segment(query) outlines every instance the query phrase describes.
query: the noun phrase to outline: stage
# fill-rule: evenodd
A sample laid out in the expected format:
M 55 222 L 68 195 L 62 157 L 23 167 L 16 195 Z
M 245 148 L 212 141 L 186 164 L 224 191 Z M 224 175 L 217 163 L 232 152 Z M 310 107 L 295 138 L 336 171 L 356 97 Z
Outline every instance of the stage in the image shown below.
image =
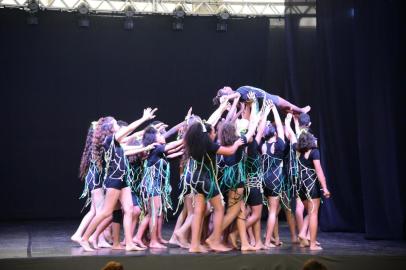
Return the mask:
M 45 269 L 100 269 L 107 261 L 116 260 L 122 263 L 126 269 L 163 269 L 167 267 L 178 270 L 201 269 L 241 270 L 250 269 L 300 269 L 303 262 L 310 258 L 315 258 L 326 264 L 329 269 L 406 269 L 406 242 L 396 241 L 373 241 L 364 239 L 363 234 L 349 233 L 331 233 L 319 232 L 319 240 L 325 250 L 317 252 L 311 252 L 307 249 L 289 243 L 289 234 L 286 224 L 282 223 L 280 230 L 281 238 L 284 243 L 282 247 L 266 251 L 241 253 L 236 251 L 222 254 L 218 253 L 210 253 L 202 255 L 189 254 L 186 250 L 173 247 L 163 250 L 150 250 L 139 252 L 116 251 L 108 249 L 102 249 L 93 253 L 87 253 L 69 239 L 79 222 L 75 221 L 41 221 L 0 224 L 0 269 Z M 164 234 L 165 238 L 169 239 L 174 224 L 166 224 Z

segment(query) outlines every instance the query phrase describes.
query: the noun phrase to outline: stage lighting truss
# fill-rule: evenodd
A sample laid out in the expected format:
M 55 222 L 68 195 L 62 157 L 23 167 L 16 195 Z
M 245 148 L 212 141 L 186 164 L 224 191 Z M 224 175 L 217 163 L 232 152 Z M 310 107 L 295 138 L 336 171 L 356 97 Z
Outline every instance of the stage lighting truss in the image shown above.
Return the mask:
M 285 0 L 188 0 L 186 1 L 174 0 L 81 0 L 38 0 L 39 6 L 42 10 L 76 11 L 79 6 L 84 3 L 88 5 L 90 14 L 108 14 L 125 16 L 126 9 L 129 5 L 134 7 L 135 15 L 152 14 L 173 15 L 174 8 L 182 6 L 187 16 L 216 16 L 220 11 L 225 9 L 234 17 L 254 17 L 258 16 L 275 17 L 280 17 L 289 14 L 296 14 L 304 16 L 316 16 L 316 0 L 301 0 L 296 1 L 292 0 L 286 3 Z M 0 0 L 0 7 L 11 7 L 24 9 L 28 11 L 31 1 L 23 0 Z

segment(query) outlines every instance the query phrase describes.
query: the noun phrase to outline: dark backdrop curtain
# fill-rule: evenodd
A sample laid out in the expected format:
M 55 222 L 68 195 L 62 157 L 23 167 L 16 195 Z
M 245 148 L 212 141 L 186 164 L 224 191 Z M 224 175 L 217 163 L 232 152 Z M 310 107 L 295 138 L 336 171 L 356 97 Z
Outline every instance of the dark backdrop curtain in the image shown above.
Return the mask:
M 400 75 L 399 62 L 401 51 L 405 49 L 400 46 L 400 29 L 399 2 L 393 1 L 322 0 L 317 3 L 317 34 L 318 56 L 317 62 L 318 100 L 321 106 L 319 112 L 321 145 L 325 159 L 329 160 L 325 164 L 333 199 L 326 202 L 323 212 L 322 227 L 327 230 L 354 230 L 365 231 L 367 238 L 401 238 L 404 234 L 405 202 L 401 195 L 404 185 L 399 164 L 403 164 L 401 154 L 404 136 L 400 128 L 400 115 L 404 115 L 404 110 L 400 100 L 404 100 L 401 93 L 404 77 Z

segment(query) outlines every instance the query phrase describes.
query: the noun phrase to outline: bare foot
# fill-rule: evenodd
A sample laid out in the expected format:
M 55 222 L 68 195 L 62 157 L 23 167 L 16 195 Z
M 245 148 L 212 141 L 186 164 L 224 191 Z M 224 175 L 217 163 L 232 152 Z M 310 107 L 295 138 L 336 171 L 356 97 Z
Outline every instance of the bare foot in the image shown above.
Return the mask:
M 321 245 L 320 242 L 319 243 L 316 239 L 315 245 L 320 246 Z M 306 238 L 309 242 L 310 244 L 310 238 Z
M 169 244 L 173 245 L 180 246 L 176 235 L 175 234 L 174 232 L 173 234 L 169 241 Z
M 235 232 L 233 232 L 229 234 L 228 238 L 229 242 L 234 249 L 238 249 L 237 240 L 237 236 Z M 249 245 L 245 246 L 248 247 L 252 247 Z M 242 246 L 241 249 L 242 251 Z
M 311 245 L 309 249 L 313 251 L 316 251 L 323 250 L 323 248 L 321 246 L 313 245 L 312 246 Z
M 113 245 L 112 245 L 111 249 L 114 250 L 122 250 L 125 248 L 120 244 L 115 244 Z
M 310 245 L 309 241 L 305 238 L 302 238 L 299 234 L 298 238 L 299 238 L 300 247 L 306 247 L 310 246 Z
M 202 247 L 204 246 L 200 245 L 196 247 L 190 247 L 189 250 L 190 253 L 206 253 L 208 252 L 207 249 L 206 249 Z
M 70 238 L 72 241 L 78 243 L 79 245 L 81 240 L 82 240 L 80 236 L 76 235 L 72 235 L 72 237 Z
M 143 241 L 142 240 L 135 237 L 134 236 L 133 241 L 134 243 L 139 246 L 144 248 L 148 248 L 147 247 Z
M 178 240 L 178 244 L 183 248 L 190 248 L 190 245 L 185 235 L 177 233 L 176 231 L 175 234 Z
M 254 246 L 254 250 L 267 250 L 271 248 L 265 245 L 261 242 L 259 242 Z
M 294 244 L 299 244 L 299 240 L 298 237 L 292 237 L 291 239 L 291 243 Z
M 241 247 L 241 251 L 254 251 L 256 250 L 255 247 L 252 246 L 248 244 L 249 245 L 242 245 Z
M 146 248 L 140 247 L 136 245 L 132 244 L 133 245 L 126 245 L 126 246 L 125 250 L 128 251 L 141 251 L 146 250 Z
M 79 242 L 79 243 L 83 249 L 83 250 L 87 252 L 91 252 L 96 251 L 89 245 L 91 244 L 87 241 L 83 241 L 83 240 Z
M 306 106 L 302 108 L 301 109 L 302 113 L 308 113 L 311 109 L 311 107 L 310 106 Z
M 158 241 L 162 244 L 168 244 L 169 242 L 169 241 L 162 238 L 159 238 Z
M 206 243 L 208 244 L 209 248 L 215 251 L 222 252 L 226 252 L 231 250 L 231 249 L 220 243 L 217 243 L 212 240 L 208 238 L 207 240 L 206 238 Z
M 98 246 L 101 248 L 112 248 L 112 245 L 109 243 L 103 238 L 103 239 L 99 241 Z
M 156 249 L 165 249 L 168 247 L 164 245 L 158 242 L 159 241 L 153 242 L 151 241 L 150 245 L 149 243 L 149 248 Z
M 266 246 L 269 250 L 270 248 L 274 248 L 277 246 L 275 245 L 271 242 L 267 243 L 266 241 L 264 244 L 265 248 Z
M 97 239 L 95 237 L 91 236 L 89 239 L 89 243 L 93 246 L 93 248 L 97 250 L 98 248 L 99 250 L 98 242 L 97 244 Z

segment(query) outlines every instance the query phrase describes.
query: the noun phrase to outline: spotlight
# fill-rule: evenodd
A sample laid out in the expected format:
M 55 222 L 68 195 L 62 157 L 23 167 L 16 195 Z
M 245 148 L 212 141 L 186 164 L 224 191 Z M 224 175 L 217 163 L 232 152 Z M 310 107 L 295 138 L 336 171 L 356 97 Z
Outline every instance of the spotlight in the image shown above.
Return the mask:
M 178 31 L 182 31 L 184 27 L 183 18 L 185 17 L 186 13 L 181 5 L 177 5 L 174 10 L 173 13 L 174 20 L 172 24 L 172 26 L 173 30 Z
M 84 2 L 83 2 L 77 7 L 77 11 L 82 15 L 87 15 L 89 12 L 89 8 L 88 4 L 87 4 Z
M 226 8 L 221 8 L 217 14 L 217 19 L 218 19 L 217 23 L 216 30 L 220 32 L 226 32 L 228 27 L 227 25 L 227 21 L 230 17 L 230 14 Z
M 173 16 L 176 18 L 184 18 L 186 14 L 186 13 L 181 5 L 177 5 L 174 10 L 173 12 Z
M 79 13 L 78 26 L 82 28 L 88 28 L 90 25 L 90 21 L 88 16 L 89 12 L 89 7 L 87 3 L 83 2 L 79 4 L 77 8 L 77 12 Z
M 130 5 L 127 5 L 123 10 L 126 17 L 124 21 L 124 29 L 127 30 L 132 30 L 134 27 L 134 23 L 132 18 L 135 14 L 136 11 L 134 7 Z
M 39 23 L 38 19 L 37 14 L 40 8 L 38 2 L 35 0 L 28 0 L 26 3 L 28 10 L 27 24 L 32 25 L 36 25 Z
M 37 1 L 35 0 L 28 0 L 27 2 L 27 6 L 29 10 L 30 13 L 37 13 L 39 10 L 39 5 Z

